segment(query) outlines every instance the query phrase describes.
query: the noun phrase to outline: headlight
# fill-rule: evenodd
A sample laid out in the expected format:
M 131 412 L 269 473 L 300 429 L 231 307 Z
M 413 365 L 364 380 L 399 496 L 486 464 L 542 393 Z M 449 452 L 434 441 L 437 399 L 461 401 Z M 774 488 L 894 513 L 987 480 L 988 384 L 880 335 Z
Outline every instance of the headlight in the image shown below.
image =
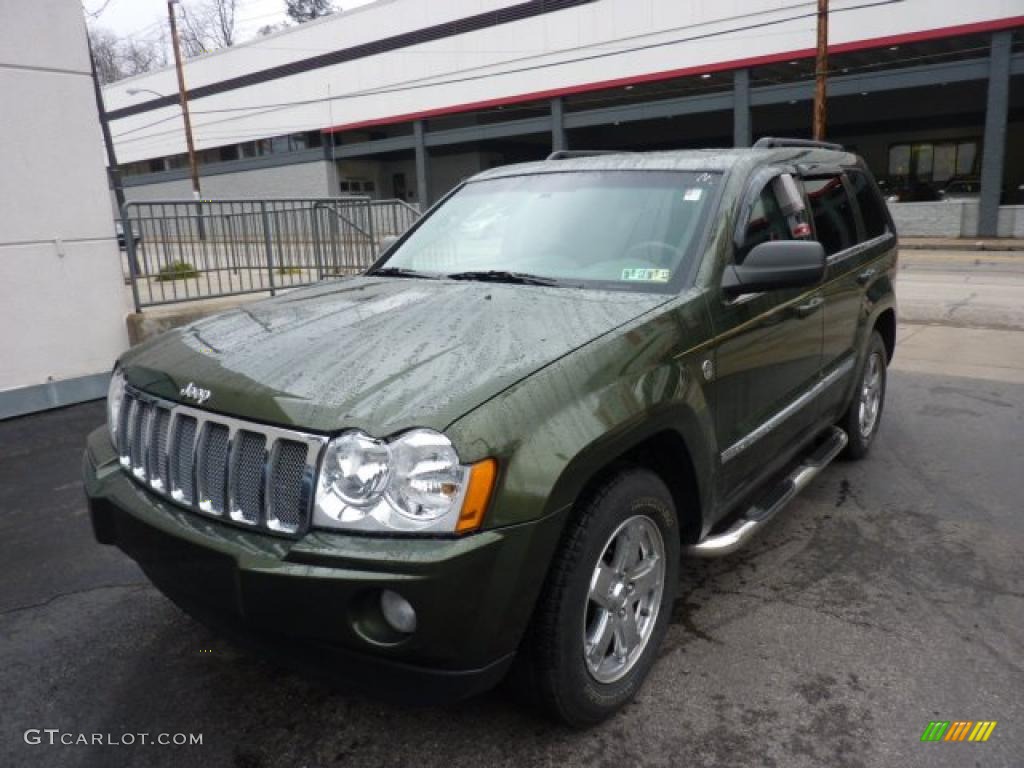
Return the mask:
M 326 491 L 343 504 L 360 509 L 365 509 L 379 502 L 387 487 L 391 466 L 391 457 L 388 445 L 356 431 L 340 436 L 330 444 L 322 469 L 321 481 Z
M 479 526 L 494 484 L 495 466 L 493 459 L 470 466 L 462 465 L 450 441 L 441 433 L 420 429 L 405 433 L 389 441 L 378 440 L 358 431 L 346 432 L 328 443 L 318 479 L 314 517 L 314 525 L 326 528 L 387 532 L 455 533 L 472 531 Z
M 117 432 L 120 412 L 125 390 L 125 379 L 121 369 L 115 369 L 111 376 L 108 389 L 107 402 L 107 419 L 112 442 L 117 449 Z

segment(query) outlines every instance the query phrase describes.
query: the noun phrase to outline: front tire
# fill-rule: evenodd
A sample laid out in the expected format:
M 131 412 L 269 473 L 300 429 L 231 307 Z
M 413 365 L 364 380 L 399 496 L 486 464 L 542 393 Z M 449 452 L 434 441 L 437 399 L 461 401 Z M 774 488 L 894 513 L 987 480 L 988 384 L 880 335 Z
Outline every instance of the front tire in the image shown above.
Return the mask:
M 846 432 L 849 439 L 843 454 L 844 458 L 852 460 L 861 459 L 867 454 L 879 428 L 885 397 L 887 378 L 887 354 L 885 345 L 878 331 L 872 331 L 866 355 L 858 379 L 858 383 L 848 410 L 839 424 Z
M 530 695 L 550 716 L 579 728 L 594 724 L 612 715 L 635 695 L 656 660 L 657 651 L 667 629 L 677 585 L 680 550 L 678 522 L 671 494 L 658 476 L 646 470 L 628 469 L 612 477 L 578 507 L 566 530 L 519 657 Z

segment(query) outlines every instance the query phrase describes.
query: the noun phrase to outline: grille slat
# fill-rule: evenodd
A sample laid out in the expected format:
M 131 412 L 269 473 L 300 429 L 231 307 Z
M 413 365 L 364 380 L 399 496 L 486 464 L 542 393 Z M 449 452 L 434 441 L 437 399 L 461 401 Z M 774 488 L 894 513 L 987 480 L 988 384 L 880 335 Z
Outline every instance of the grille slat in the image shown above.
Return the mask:
M 196 464 L 198 479 L 199 507 L 201 511 L 218 515 L 223 514 L 226 508 L 227 470 L 230 431 L 226 426 L 208 421 L 203 430 Z
M 162 407 L 156 407 L 153 414 L 147 465 L 147 471 L 150 483 L 157 491 L 168 487 L 168 443 L 170 420 L 170 411 Z
M 186 504 L 192 503 L 194 496 L 193 456 L 195 445 L 197 422 L 195 418 L 184 415 L 178 415 L 175 427 L 173 443 L 170 458 L 172 469 L 172 496 L 176 500 Z
M 266 462 L 265 446 L 266 442 L 264 435 L 241 429 L 236 435 L 233 445 L 229 473 L 229 493 L 230 515 L 233 520 L 252 525 L 259 523 L 262 515 L 264 500 L 264 469 Z
M 125 394 L 119 414 L 119 422 L 117 430 L 117 443 L 120 448 L 121 463 L 127 467 L 128 462 L 129 448 L 128 434 L 130 425 L 132 420 L 132 412 L 135 402 L 134 398 Z
M 116 435 L 121 462 L 129 474 L 152 491 L 190 509 L 250 528 L 258 528 L 282 535 L 296 535 L 305 529 L 311 516 L 313 476 L 326 438 L 285 429 L 243 422 L 156 398 L 129 387 L 126 391 Z
M 270 470 L 268 524 L 271 528 L 288 532 L 296 530 L 300 525 L 303 507 L 302 500 L 302 485 L 306 468 L 307 445 L 289 440 L 279 440 L 275 446 Z
M 140 479 L 145 479 L 145 457 L 146 431 L 149 422 L 150 408 L 149 403 L 139 400 L 134 405 L 129 440 L 129 453 L 131 472 Z

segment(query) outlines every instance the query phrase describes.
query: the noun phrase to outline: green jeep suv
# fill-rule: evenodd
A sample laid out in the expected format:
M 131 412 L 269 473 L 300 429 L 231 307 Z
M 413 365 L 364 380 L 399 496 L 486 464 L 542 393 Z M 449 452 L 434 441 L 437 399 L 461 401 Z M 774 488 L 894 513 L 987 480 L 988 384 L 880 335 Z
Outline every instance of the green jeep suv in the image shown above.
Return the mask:
M 671 618 L 681 558 L 728 555 L 742 545 L 835 457 L 863 457 L 877 433 L 895 337 L 896 234 L 878 188 L 861 159 L 835 145 L 765 138 L 753 148 L 649 153 L 555 153 L 547 161 L 493 169 L 460 184 L 365 272 L 245 306 L 165 334 L 122 355 L 111 377 L 108 426 L 90 435 L 83 469 L 96 538 L 132 556 L 161 591 L 200 621 L 377 694 L 423 701 L 468 696 L 508 678 L 550 714 L 576 726 L 599 722 L 627 702 L 650 671 Z

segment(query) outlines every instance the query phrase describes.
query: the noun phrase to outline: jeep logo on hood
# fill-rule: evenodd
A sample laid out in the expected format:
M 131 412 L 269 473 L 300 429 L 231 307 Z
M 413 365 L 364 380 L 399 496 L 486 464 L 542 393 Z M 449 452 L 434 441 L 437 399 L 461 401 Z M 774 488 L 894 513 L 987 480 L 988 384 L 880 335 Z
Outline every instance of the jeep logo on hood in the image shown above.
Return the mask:
M 211 397 L 212 393 L 210 390 L 198 387 L 191 380 L 188 384 L 181 388 L 180 393 L 182 397 L 195 400 L 198 405 L 202 405 Z

